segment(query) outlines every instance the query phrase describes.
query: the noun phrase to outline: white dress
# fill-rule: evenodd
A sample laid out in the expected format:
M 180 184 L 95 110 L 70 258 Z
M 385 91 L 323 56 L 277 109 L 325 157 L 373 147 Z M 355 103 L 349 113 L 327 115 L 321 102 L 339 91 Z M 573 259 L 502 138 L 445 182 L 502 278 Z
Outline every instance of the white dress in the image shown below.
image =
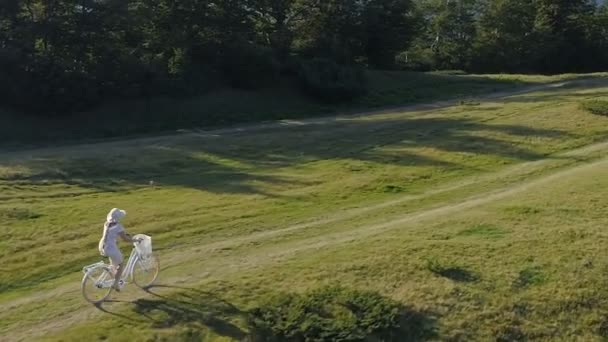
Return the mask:
M 105 223 L 104 226 L 104 232 L 102 237 L 99 243 L 99 250 L 100 254 L 106 256 L 110 258 L 112 264 L 117 265 L 122 263 L 123 257 L 118 247 L 117 242 L 120 233 L 124 232 L 124 227 L 120 224 L 116 223 L 112 224 Z

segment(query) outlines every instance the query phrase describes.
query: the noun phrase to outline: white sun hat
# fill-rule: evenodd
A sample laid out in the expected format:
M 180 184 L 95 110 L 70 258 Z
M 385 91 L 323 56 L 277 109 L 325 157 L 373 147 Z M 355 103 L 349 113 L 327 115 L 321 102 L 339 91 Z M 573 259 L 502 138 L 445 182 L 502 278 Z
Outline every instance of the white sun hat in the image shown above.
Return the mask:
M 108 223 L 109 222 L 113 222 L 115 223 L 117 222 L 121 219 L 126 216 L 126 212 L 127 211 L 116 208 L 113 208 L 108 214 L 106 219 Z

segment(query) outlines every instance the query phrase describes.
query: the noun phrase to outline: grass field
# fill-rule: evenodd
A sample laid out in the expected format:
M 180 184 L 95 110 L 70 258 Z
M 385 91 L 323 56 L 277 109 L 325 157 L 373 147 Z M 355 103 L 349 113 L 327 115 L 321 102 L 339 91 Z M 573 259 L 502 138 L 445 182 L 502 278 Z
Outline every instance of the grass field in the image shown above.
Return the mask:
M 208 340 L 217 341 L 246 340 L 251 332 L 249 311 L 277 293 L 300 293 L 334 283 L 351 289 L 370 290 L 401 303 L 408 316 L 423 322 L 413 340 L 469 341 L 474 340 L 601 340 L 608 335 L 608 296 L 604 290 L 608 265 L 605 252 L 608 200 L 608 118 L 581 110 L 581 101 L 608 99 L 608 82 L 596 81 L 492 100 L 468 98 L 459 105 L 436 110 L 389 112 L 380 115 L 335 119 L 315 125 L 260 126 L 251 130 L 179 135 L 6 152 L 0 155 L 0 340 L 125 340 Z M 79 293 L 80 267 L 99 260 L 96 249 L 106 211 L 115 206 L 128 210 L 126 229 L 152 235 L 163 266 L 159 284 L 147 293 L 131 286 L 100 308 L 87 305 Z

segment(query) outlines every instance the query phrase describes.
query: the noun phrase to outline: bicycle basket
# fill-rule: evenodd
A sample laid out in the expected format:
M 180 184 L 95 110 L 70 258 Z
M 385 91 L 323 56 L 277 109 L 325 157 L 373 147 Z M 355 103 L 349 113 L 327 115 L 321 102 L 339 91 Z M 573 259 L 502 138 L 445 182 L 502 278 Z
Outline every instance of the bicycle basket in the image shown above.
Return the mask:
M 143 234 L 138 234 L 133 237 L 135 239 L 141 239 L 141 242 L 137 243 L 134 244 L 135 248 L 140 256 L 144 258 L 146 258 L 152 255 L 152 242 L 151 237 Z

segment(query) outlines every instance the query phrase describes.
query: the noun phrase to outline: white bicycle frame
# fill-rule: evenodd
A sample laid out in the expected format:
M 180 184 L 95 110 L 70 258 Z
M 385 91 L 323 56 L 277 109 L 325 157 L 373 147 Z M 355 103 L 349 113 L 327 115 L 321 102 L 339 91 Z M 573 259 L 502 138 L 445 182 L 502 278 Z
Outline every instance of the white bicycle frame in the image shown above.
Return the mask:
M 130 255 L 126 265 L 125 266 L 120 280 L 122 280 L 123 284 L 126 284 L 128 277 L 132 277 L 134 268 L 136 263 L 140 258 L 139 254 L 136 250 L 136 248 L 133 248 Z M 100 284 L 102 288 L 111 287 L 114 283 L 114 279 L 111 272 L 109 273 L 104 273 L 101 277 L 101 279 L 95 279 L 95 284 Z M 104 267 L 109 270 L 113 265 L 107 264 L 103 261 L 83 267 L 83 273 L 86 275 L 94 269 L 100 267 Z M 103 279 L 108 277 L 106 275 L 111 275 L 110 279 Z

